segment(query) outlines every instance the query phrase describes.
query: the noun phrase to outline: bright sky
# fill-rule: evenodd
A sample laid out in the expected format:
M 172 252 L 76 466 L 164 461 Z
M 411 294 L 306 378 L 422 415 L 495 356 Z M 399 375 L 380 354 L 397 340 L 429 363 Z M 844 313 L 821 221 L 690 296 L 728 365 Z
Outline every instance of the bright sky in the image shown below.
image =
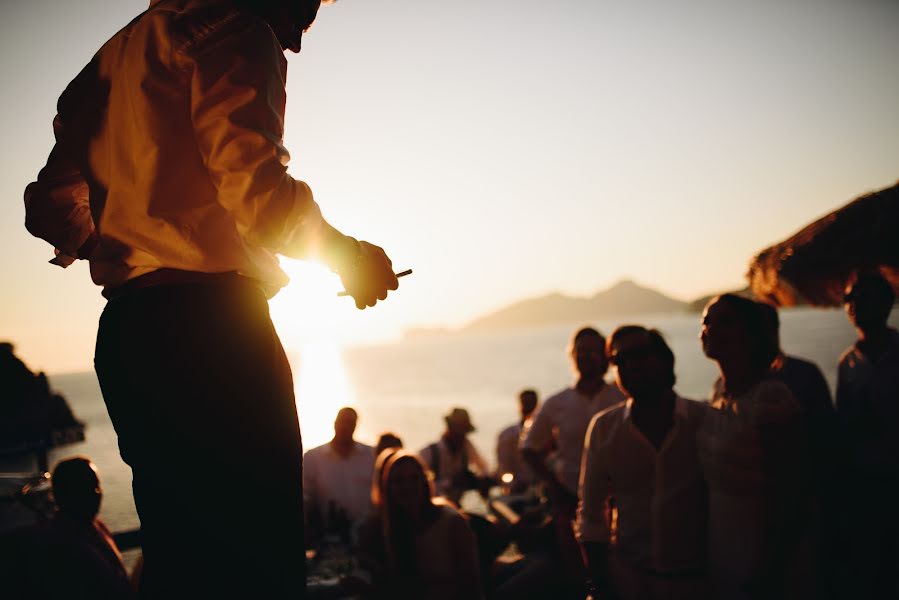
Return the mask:
M 271 305 L 287 348 L 322 339 L 344 343 L 395 338 L 408 326 L 455 326 L 513 300 L 554 291 L 586 295 L 627 276 L 683 299 L 742 285 L 747 262 L 755 252 L 863 192 L 891 185 L 899 178 L 899 2 L 644 0 L 611 2 L 600 0 L 342 0 L 324 7 L 299 56 L 290 56 L 286 143 L 293 153 L 292 174 L 309 182 L 328 219 L 347 233 L 383 245 L 398 267 L 416 269 L 386 305 L 361 313 L 334 296 L 340 282 L 318 269 L 287 265 L 295 280 Z M 55 372 L 90 368 L 101 298 L 82 263 L 64 271 L 46 264 L 53 250 L 23 230 L 22 189 L 35 177 L 52 145 L 51 121 L 58 94 L 105 40 L 146 6 L 133 0 L 6 0 L 0 3 L 0 132 L 0 197 L 0 337 L 12 340 L 30 366 Z

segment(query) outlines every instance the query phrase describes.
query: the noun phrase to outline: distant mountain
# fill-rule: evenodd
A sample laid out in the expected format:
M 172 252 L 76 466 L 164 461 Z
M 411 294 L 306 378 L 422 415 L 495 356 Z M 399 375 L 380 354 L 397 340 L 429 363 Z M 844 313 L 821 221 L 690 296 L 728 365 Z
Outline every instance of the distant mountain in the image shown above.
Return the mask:
M 608 289 L 601 291 L 590 297 L 574 297 L 556 293 L 517 302 L 474 320 L 466 326 L 463 330 L 480 331 L 521 328 L 556 324 L 584 322 L 616 316 L 658 313 L 680 312 L 687 309 L 687 303 L 671 298 L 656 290 L 642 286 L 630 280 L 622 280 Z
M 702 312 L 709 301 L 719 295 L 728 293 L 744 297 L 755 300 L 755 296 L 748 286 L 738 290 L 733 290 L 709 295 L 698 298 L 688 303 L 686 307 L 686 311 L 698 313 Z

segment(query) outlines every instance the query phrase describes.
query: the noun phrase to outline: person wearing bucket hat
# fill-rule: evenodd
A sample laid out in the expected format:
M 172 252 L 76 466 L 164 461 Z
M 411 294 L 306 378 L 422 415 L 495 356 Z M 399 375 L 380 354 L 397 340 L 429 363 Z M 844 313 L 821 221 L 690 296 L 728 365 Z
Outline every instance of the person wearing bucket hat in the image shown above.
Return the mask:
M 430 469 L 435 483 L 436 492 L 457 504 L 465 491 L 478 487 L 478 483 L 488 474 L 488 465 L 482 456 L 467 437 L 475 428 L 466 409 L 457 407 L 444 417 L 446 428 L 440 439 L 421 450 L 419 454 Z

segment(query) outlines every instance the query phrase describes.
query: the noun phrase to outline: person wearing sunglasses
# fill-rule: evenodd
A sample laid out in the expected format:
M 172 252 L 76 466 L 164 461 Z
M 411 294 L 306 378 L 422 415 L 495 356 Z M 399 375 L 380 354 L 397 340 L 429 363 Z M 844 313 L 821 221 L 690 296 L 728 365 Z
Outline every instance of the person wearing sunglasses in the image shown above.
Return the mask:
M 634 324 L 617 328 L 607 343 L 609 361 L 615 366 L 618 384 L 628 397 L 626 402 L 602 411 L 593 418 L 586 437 L 580 482 L 578 530 L 592 580 L 603 597 L 650 600 L 654 599 L 707 598 L 706 559 L 708 511 L 708 494 L 697 452 L 696 437 L 707 410 L 704 404 L 683 398 L 675 392 L 674 355 L 660 333 Z M 612 544 L 609 502 L 614 497 L 617 514 L 617 536 Z

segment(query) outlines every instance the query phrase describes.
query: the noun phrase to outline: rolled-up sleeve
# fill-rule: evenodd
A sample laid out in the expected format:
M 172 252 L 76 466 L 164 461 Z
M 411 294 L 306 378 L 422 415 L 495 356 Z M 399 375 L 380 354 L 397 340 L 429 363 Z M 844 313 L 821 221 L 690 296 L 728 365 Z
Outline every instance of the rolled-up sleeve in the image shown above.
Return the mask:
M 46 165 L 39 173 L 37 180 L 26 187 L 24 195 L 26 229 L 33 235 L 46 241 L 53 245 L 60 256 L 54 263 L 64 267 L 71 263 L 78 254 L 79 250 L 94 233 L 94 225 L 90 210 L 88 187 L 82 175 L 77 157 L 76 150 L 68 136 L 61 116 L 57 115 L 53 122 L 56 143 L 48 158 Z
M 577 514 L 577 535 L 582 542 L 608 542 L 610 538 L 610 528 L 607 505 L 611 490 L 609 470 L 606 455 L 601 444 L 602 428 L 599 414 L 591 423 L 586 434 L 579 485 L 579 500 Z
M 246 242 L 289 256 L 304 257 L 314 250 L 324 220 L 308 186 L 286 173 L 289 155 L 282 142 L 284 126 L 286 61 L 276 36 L 264 21 L 248 16 L 237 16 L 219 31 L 184 52 L 191 72 L 191 110 L 195 137 L 209 175 L 218 192 L 219 201 L 235 220 L 239 233 Z

